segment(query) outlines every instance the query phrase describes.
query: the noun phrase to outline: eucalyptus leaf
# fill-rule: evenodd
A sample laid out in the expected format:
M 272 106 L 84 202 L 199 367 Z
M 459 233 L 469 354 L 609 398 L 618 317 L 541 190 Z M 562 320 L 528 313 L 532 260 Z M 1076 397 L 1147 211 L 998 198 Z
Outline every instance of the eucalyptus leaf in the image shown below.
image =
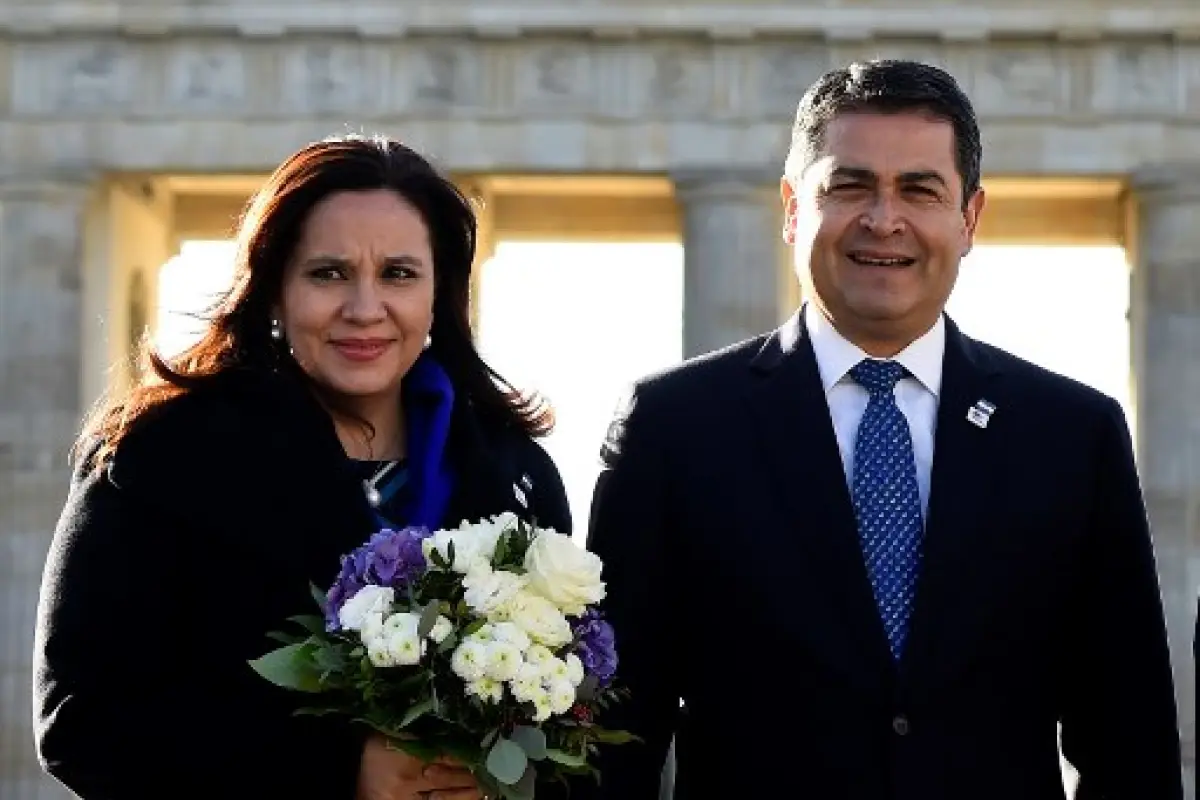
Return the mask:
M 520 746 L 530 760 L 535 761 L 545 759 L 547 754 L 547 738 L 545 732 L 538 728 L 529 726 L 516 726 L 509 737 Z
M 425 606 L 420 615 L 417 630 L 418 637 L 422 640 L 426 639 L 432 631 L 439 617 L 440 610 L 437 601 L 432 601 Z
M 250 666 L 260 675 L 276 685 L 290 689 L 314 693 L 323 691 L 319 678 L 320 670 L 315 668 L 312 661 L 311 645 L 297 643 L 279 648 L 249 662 Z
M 513 788 L 517 790 L 523 798 L 534 798 L 537 776 L 537 770 L 533 764 L 528 764 L 525 773 Z
M 518 744 L 507 738 L 499 737 L 489 752 L 485 763 L 488 771 L 502 784 L 513 785 L 520 781 L 524 774 L 528 764 L 528 760 L 524 751 Z

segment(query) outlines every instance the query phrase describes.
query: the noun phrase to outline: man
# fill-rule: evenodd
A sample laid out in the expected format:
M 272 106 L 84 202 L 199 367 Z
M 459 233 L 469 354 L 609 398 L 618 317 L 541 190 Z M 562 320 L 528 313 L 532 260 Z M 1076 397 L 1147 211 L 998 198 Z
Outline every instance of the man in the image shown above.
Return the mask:
M 603 796 L 616 800 L 656 798 L 665 753 L 674 736 L 677 753 L 675 798 L 812 798 L 816 800 L 1063 800 L 1058 740 L 1092 796 L 1113 800 L 1174 800 L 1182 797 L 1180 756 L 1165 627 L 1151 543 L 1126 423 L 1114 400 L 963 335 L 942 312 L 983 211 L 980 133 L 968 100 L 944 71 L 910 61 L 859 63 L 823 76 L 801 99 L 782 185 L 785 241 L 791 244 L 808 303 L 779 330 L 640 381 L 609 430 L 595 496 L 589 546 L 604 559 L 622 679 L 632 695 L 607 721 L 645 739 L 611 750 L 603 764 Z

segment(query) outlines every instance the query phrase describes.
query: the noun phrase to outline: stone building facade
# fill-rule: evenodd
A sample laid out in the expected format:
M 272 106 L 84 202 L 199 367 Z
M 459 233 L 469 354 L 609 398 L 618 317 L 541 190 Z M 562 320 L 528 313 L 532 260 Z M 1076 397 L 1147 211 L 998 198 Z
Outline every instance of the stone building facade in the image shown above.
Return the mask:
M 1137 442 L 1169 617 L 1191 794 L 1194 798 L 1195 682 L 1190 653 L 1200 565 L 1200 318 L 1200 6 L 1184 0 L 909 0 L 832 0 L 818 5 L 781 0 L 462 0 L 333 4 L 316 0 L 0 0 L 0 799 L 21 800 L 64 796 L 40 775 L 31 746 L 28 692 L 33 609 L 46 545 L 65 493 L 67 450 L 80 420 L 152 305 L 155 272 L 185 236 L 222 231 L 248 184 L 303 142 L 348 129 L 398 134 L 492 198 L 484 223 L 485 242 L 521 230 L 682 237 L 685 247 L 685 349 L 694 354 L 773 326 L 796 299 L 782 267 L 775 192 L 794 106 L 806 84 L 831 65 L 869 56 L 910 56 L 944 65 L 964 83 L 982 117 L 987 185 L 997 187 L 983 234 L 995 240 L 1105 242 L 1125 246 L 1131 266 Z M 749 265 L 733 281 L 729 264 Z M 555 193 L 557 216 L 543 201 Z

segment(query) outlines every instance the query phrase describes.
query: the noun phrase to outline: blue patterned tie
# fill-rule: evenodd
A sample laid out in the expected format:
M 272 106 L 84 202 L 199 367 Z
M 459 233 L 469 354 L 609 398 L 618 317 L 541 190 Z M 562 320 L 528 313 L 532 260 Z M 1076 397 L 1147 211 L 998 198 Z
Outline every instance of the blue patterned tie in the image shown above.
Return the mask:
M 867 569 L 894 659 L 900 658 L 907 635 L 919 565 L 923 522 L 911 436 L 907 421 L 895 400 L 894 386 L 907 372 L 902 365 L 891 361 L 864 360 L 850 370 L 851 377 L 869 392 L 869 401 L 859 426 L 855 445 L 852 487 L 852 497 Z

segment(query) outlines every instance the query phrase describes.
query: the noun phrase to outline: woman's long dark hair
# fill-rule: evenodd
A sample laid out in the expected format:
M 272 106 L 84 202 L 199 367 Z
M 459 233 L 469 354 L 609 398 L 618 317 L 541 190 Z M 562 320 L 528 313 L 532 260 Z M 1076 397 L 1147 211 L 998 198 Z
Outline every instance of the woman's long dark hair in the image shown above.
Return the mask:
M 333 193 L 387 189 L 397 193 L 418 209 L 430 233 L 435 274 L 435 292 L 430 349 L 451 378 L 457 393 L 470 399 L 474 412 L 492 424 L 517 427 L 532 436 L 546 435 L 553 427 L 553 411 L 538 396 L 519 392 L 483 361 L 473 342 L 470 320 L 470 275 L 476 251 L 477 221 L 471 202 L 423 157 L 399 142 L 383 137 L 345 136 L 309 144 L 284 161 L 248 203 L 237 232 L 233 284 L 213 310 L 204 334 L 196 343 L 168 362 L 146 345 L 141 358 L 150 368 L 129 392 L 100 406 L 85 425 L 79 443 L 100 441 L 97 463 L 103 463 L 141 416 L 231 370 L 271 371 L 280 367 L 281 355 L 270 333 L 270 314 L 281 293 L 284 273 L 305 222 L 314 206 Z

